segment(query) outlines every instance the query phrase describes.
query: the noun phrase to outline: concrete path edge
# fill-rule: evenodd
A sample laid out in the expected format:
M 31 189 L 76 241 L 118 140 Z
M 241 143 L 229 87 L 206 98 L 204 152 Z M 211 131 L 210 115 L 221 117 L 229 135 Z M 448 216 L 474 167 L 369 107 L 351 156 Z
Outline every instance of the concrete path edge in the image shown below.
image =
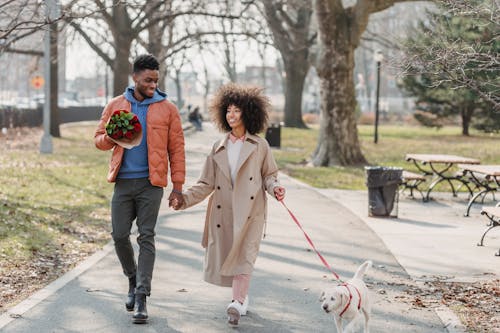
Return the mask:
M 112 251 L 114 250 L 113 241 L 109 241 L 103 248 L 75 266 L 74 268 L 63 275 L 18 304 L 8 310 L 0 316 L 0 330 L 12 321 L 20 317 L 29 310 L 53 294 L 58 290 L 93 266 Z

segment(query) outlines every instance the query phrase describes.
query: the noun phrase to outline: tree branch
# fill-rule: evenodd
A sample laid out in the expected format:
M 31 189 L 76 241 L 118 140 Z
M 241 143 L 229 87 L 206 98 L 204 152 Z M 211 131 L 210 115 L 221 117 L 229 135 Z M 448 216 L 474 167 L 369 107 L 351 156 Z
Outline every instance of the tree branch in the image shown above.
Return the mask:
M 113 68 L 113 59 L 112 59 L 104 52 L 101 49 L 97 44 L 95 44 L 88 34 L 77 24 L 73 21 L 68 22 L 85 40 L 94 51 L 105 61 L 107 65 Z

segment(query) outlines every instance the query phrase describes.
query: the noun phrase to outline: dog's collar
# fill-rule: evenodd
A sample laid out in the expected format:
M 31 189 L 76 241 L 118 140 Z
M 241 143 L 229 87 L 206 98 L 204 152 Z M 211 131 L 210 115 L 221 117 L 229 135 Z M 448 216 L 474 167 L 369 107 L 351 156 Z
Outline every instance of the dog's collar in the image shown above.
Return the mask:
M 348 291 L 349 293 L 349 300 L 347 304 L 339 315 L 339 317 L 343 317 L 341 316 L 346 312 L 349 307 L 351 303 L 352 297 L 353 297 L 350 289 L 348 283 L 344 283 L 340 286 L 344 286 Z M 356 291 L 358 295 L 358 307 L 357 305 L 358 310 L 360 309 L 361 305 L 361 296 L 359 291 L 356 286 L 352 285 Z

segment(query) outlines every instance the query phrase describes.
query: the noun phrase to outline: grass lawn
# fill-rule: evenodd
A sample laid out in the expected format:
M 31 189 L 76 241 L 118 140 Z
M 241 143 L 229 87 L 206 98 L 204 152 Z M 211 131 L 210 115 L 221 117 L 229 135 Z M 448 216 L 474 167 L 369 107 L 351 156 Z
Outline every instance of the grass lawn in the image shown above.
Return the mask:
M 95 124 L 84 126 L 80 125 L 61 126 L 62 138 L 53 140 L 54 154 L 40 154 L 38 149 L 42 131 L 38 129 L 26 129 L 12 130 L 8 137 L 0 137 L 0 287 L 0 312 L 2 307 L 54 279 L 109 241 L 109 200 L 113 187 L 105 182 L 109 154 L 97 150 L 93 144 L 93 132 Z
M 393 166 L 403 167 L 408 170 L 417 171 L 413 164 L 405 161 L 405 153 L 424 153 L 451 154 L 480 159 L 483 164 L 500 164 L 500 134 L 486 134 L 474 131 L 470 137 L 462 137 L 460 127 L 444 127 L 439 130 L 421 127 L 380 126 L 378 144 L 373 144 L 373 126 L 360 125 L 358 129 L 363 153 L 370 165 Z M 281 169 L 288 174 L 313 186 L 323 188 L 353 189 L 355 190 L 366 189 L 364 167 L 327 167 L 311 168 L 306 165 L 315 148 L 318 135 L 318 129 L 305 129 L 282 128 L 281 149 L 272 151 Z

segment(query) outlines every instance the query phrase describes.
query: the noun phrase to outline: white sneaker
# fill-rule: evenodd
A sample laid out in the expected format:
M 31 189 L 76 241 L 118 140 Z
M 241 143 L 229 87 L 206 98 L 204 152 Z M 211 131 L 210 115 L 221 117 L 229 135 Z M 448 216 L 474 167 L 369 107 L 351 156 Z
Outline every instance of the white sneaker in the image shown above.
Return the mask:
M 237 326 L 238 324 L 243 311 L 243 307 L 238 301 L 234 301 L 228 305 L 227 310 L 228 318 L 228 322 L 230 325 Z
M 244 302 L 242 306 L 242 308 L 241 315 L 244 316 L 248 313 L 247 312 L 249 301 L 249 297 L 248 294 L 245 298 Z

